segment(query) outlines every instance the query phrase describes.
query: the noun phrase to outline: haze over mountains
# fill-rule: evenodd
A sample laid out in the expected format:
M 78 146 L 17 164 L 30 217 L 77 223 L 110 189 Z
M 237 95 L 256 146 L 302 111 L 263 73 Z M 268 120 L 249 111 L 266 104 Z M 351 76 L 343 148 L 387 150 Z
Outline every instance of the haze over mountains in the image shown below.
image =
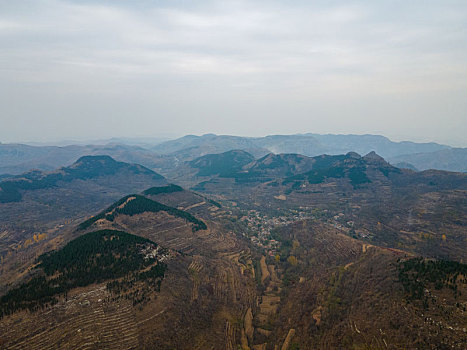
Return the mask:
M 348 1 L 223 0 L 219 1 L 0 0 L 0 350 L 413 350 L 466 350 L 467 338 L 467 0 L 425 1 L 358 0 Z
M 17 144 L 0 144 L 0 175 L 9 174 L 19 174 L 31 169 L 52 170 L 58 167 L 70 165 L 80 157 L 86 155 L 108 155 L 122 161 L 140 164 L 157 171 L 163 172 L 174 167 L 184 161 L 190 161 L 198 157 L 208 154 L 222 153 L 231 150 L 244 150 L 258 158 L 270 153 L 294 153 L 309 156 L 315 156 L 323 154 L 335 155 L 353 152 L 364 154 L 374 151 L 392 164 L 397 164 L 401 166 L 420 170 L 433 169 L 465 172 L 467 168 L 467 150 L 434 143 L 394 142 L 383 136 L 373 135 L 326 135 L 310 134 L 288 135 L 274 135 L 258 138 L 208 134 L 201 136 L 188 135 L 181 138 L 156 144 L 156 140 L 151 144 L 148 139 L 144 139 L 139 145 L 129 144 L 123 141 L 100 145 L 36 146 Z
M 420 170 L 433 164 L 465 170 L 462 160 L 465 150 L 432 143 L 393 142 L 381 136 L 329 135 L 278 135 L 259 138 L 208 135 L 191 136 L 144 147 L 119 144 L 41 147 L 20 145 L 0 145 L 3 168 L 17 171 L 28 168 L 23 174 L 1 176 L 0 185 L 0 346 L 9 349 L 79 348 L 128 349 L 133 348 L 242 350 L 375 348 L 380 349 L 421 348 L 461 348 L 467 341 L 464 325 L 467 303 L 467 173 L 441 170 Z M 401 162 L 399 167 L 391 164 L 377 152 Z M 418 160 L 419 171 L 411 170 L 410 159 Z M 439 154 L 443 163 L 433 160 L 432 154 Z M 43 166 L 47 170 L 31 170 L 32 165 Z
M 58 147 L 60 146 L 34 146 L 18 144 L 0 144 L 0 174 L 13 174 L 17 175 L 32 169 L 44 170 L 46 171 L 55 169 L 62 166 L 68 166 L 75 162 L 78 158 L 88 155 L 108 155 L 116 158 L 117 160 L 140 164 L 153 168 L 157 167 L 159 162 L 164 162 L 164 157 L 159 156 L 153 152 L 140 147 L 121 144 L 97 145 L 73 145 Z
M 383 136 L 373 135 L 327 135 L 309 134 L 287 135 L 274 135 L 257 138 L 249 138 L 243 137 L 207 134 L 202 136 L 195 136 L 189 135 L 176 140 L 165 142 L 154 147 L 154 150 L 162 154 L 167 154 L 174 153 L 183 149 L 202 148 L 210 149 L 210 153 L 218 153 L 232 149 L 252 150 L 265 151 L 275 153 L 296 153 L 310 156 L 314 156 L 322 154 L 341 154 L 353 151 L 359 153 L 364 154 L 374 151 L 386 158 L 406 154 L 426 152 L 431 152 L 451 148 L 448 146 L 432 143 L 394 142 Z

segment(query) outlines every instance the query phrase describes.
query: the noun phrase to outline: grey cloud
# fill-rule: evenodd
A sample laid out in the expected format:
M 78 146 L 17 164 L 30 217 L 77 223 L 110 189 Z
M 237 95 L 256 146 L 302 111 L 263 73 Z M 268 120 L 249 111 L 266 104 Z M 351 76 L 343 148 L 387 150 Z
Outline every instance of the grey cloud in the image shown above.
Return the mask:
M 0 140 L 20 140 L 53 137 L 78 137 L 151 135 L 159 132 L 192 133 L 213 132 L 251 134 L 298 132 L 377 132 L 392 136 L 465 144 L 466 125 L 467 59 L 467 3 L 460 1 L 361 1 L 353 2 L 249 1 L 171 2 L 151 1 L 137 2 L 115 1 L 18 1 L 0 1 L 0 122 Z M 26 122 L 36 127 L 29 131 L 20 126 Z M 98 130 L 88 128 L 91 123 L 98 126 Z

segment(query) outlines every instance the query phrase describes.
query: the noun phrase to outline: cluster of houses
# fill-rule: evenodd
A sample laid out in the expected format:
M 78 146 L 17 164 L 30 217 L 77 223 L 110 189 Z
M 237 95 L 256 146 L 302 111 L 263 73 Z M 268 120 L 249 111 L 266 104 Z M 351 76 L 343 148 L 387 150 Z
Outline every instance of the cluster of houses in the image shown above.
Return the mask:
M 310 214 L 311 210 L 289 210 L 286 215 L 270 217 L 265 215 L 261 215 L 257 210 L 251 210 L 240 219 L 247 224 L 248 232 L 246 235 L 255 245 L 262 248 L 267 251 L 268 254 L 272 256 L 277 252 L 280 246 L 280 242 L 273 238 L 271 234 L 271 230 L 277 227 L 288 225 L 295 222 L 314 217 Z
M 298 209 L 290 209 L 281 216 L 270 216 L 264 215 L 255 210 L 249 210 L 240 220 L 247 224 L 248 230 L 245 234 L 255 245 L 262 248 L 267 251 L 269 255 L 274 255 L 278 250 L 280 246 L 280 242 L 274 239 L 271 232 L 274 228 L 291 224 L 295 222 L 307 219 L 316 219 L 320 216 L 317 215 L 318 209 L 310 207 L 301 207 Z M 370 233 L 365 230 L 354 230 L 355 222 L 347 219 L 344 213 L 339 213 L 326 219 L 329 224 L 335 228 L 350 234 L 354 234 L 363 238 L 368 238 Z
M 154 259 L 158 261 L 159 262 L 163 262 L 169 259 L 171 254 L 170 255 L 170 251 L 159 246 L 151 243 L 145 243 L 141 248 L 140 253 L 145 256 L 144 257 L 145 260 Z

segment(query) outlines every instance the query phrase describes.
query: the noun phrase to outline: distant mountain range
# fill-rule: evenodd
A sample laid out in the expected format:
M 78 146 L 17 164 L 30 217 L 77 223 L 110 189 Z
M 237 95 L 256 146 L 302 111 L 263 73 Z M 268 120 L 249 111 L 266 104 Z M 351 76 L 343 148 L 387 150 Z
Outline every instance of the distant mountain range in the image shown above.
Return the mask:
M 325 154 L 343 154 L 353 151 L 361 154 L 365 154 L 374 151 L 385 158 L 394 157 L 407 154 L 433 152 L 451 148 L 449 146 L 432 143 L 394 142 L 383 136 L 375 135 L 330 135 L 308 134 L 286 135 L 274 135 L 257 138 L 253 138 L 223 135 L 206 134 L 202 136 L 189 135 L 175 140 L 165 142 L 155 146 L 153 150 L 161 154 L 176 154 L 184 149 L 197 150 L 201 153 L 219 153 L 234 149 L 245 150 L 256 156 L 262 153 L 295 153 L 310 156 Z
M 83 156 L 90 155 L 108 155 L 120 161 L 131 163 L 137 163 L 150 168 L 155 169 L 166 166 L 170 166 L 173 157 L 158 156 L 155 152 L 140 147 L 121 144 L 95 145 L 72 145 L 60 147 L 58 146 L 34 146 L 19 144 L 0 144 L 0 174 L 19 174 L 34 169 L 46 171 L 54 170 L 59 167 L 70 165 Z
M 258 159 L 245 151 L 235 150 L 222 153 L 205 155 L 188 162 L 173 171 L 178 174 L 177 180 L 181 183 L 187 184 L 199 182 L 201 187 L 197 186 L 194 188 L 201 189 L 210 181 L 217 182 L 216 178 L 230 178 L 242 183 L 264 183 L 275 179 L 282 178 L 287 182 L 307 179 L 313 183 L 320 183 L 329 178 L 338 178 L 347 177 L 354 186 L 367 181 L 366 171 L 373 169 L 385 177 L 391 174 L 402 174 L 401 168 L 413 171 L 411 164 L 405 163 L 398 163 L 401 167 L 393 166 L 373 151 L 362 157 L 356 151 L 338 155 L 322 155 L 311 157 L 298 154 L 278 154 L 270 153 Z
M 247 137 L 207 134 L 200 136 L 189 135 L 155 145 L 148 142 L 137 145 L 131 145 L 118 142 L 103 145 L 35 146 L 16 144 L 0 144 L 0 174 L 19 174 L 31 169 L 50 170 L 69 165 L 83 155 L 108 155 L 120 161 L 140 164 L 163 174 L 168 173 L 184 162 L 193 160 L 208 154 L 217 154 L 233 150 L 241 150 L 249 153 L 255 158 L 260 158 L 270 153 L 279 154 L 299 154 L 312 157 L 324 154 L 331 155 L 345 154 L 351 152 L 366 154 L 373 151 L 386 159 L 392 164 L 407 168 L 420 170 L 433 169 L 465 172 L 467 168 L 467 148 L 455 148 L 435 143 L 394 142 L 383 136 L 375 135 L 321 135 L 317 134 L 273 135 L 262 137 Z
M 433 169 L 450 171 L 467 172 L 467 148 L 451 148 L 449 149 L 445 149 L 433 152 L 418 153 L 402 155 L 390 158 L 390 162 L 396 165 L 401 162 L 410 164 L 419 170 Z
M 67 183 L 78 180 L 83 181 L 107 176 L 127 174 L 130 176 L 140 175 L 145 176 L 155 181 L 165 181 L 164 177 L 140 165 L 134 164 L 129 164 L 122 162 L 118 162 L 109 156 L 84 156 L 72 165 L 68 167 L 63 167 L 53 172 L 31 171 L 22 175 L 12 177 L 0 182 L 0 203 L 16 202 L 22 199 L 22 192 L 30 190 L 38 190 L 56 187 L 59 182 L 63 182 Z
M 419 143 L 407 141 L 397 142 L 392 141 L 386 137 L 378 135 L 334 135 L 330 134 L 324 135 L 308 133 L 310 134 L 284 135 L 272 135 L 259 138 L 209 134 L 200 136 L 188 135 L 174 140 L 163 142 L 151 148 L 159 155 L 172 156 L 176 158 L 175 162 L 180 161 L 192 160 L 203 155 L 221 153 L 233 150 L 243 150 L 258 158 L 262 157 L 270 153 L 279 154 L 299 154 L 311 157 L 324 154 L 333 155 L 345 154 L 349 152 L 355 152 L 361 154 L 366 154 L 373 151 L 387 160 L 392 164 L 405 163 L 399 165 L 414 170 L 424 170 L 431 169 L 466 172 L 467 166 L 467 148 L 453 148 L 449 146 L 436 143 Z

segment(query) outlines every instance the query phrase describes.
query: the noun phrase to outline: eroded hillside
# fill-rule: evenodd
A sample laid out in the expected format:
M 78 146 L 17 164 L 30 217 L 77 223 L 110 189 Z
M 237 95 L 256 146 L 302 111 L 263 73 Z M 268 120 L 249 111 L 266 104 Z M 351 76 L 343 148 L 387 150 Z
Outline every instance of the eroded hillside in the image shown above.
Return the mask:
M 40 349 L 50 345 L 61 348 L 240 349 L 247 350 L 369 348 L 381 349 L 420 348 L 461 348 L 467 341 L 465 327 L 467 284 L 465 258 L 466 174 L 439 172 L 416 172 L 394 168 L 373 152 L 364 157 L 354 154 L 310 158 L 297 155 L 266 156 L 255 161 L 241 151 L 216 157 L 206 157 L 199 163 L 201 175 L 191 172 L 187 181 L 202 180 L 195 188 L 203 192 L 194 192 L 172 184 L 131 191 L 93 210 L 82 209 L 83 215 L 47 236 L 35 235 L 29 245 L 2 261 L 4 281 L 2 297 L 3 317 L 0 321 L 1 344 L 5 347 Z M 132 237 L 133 246 L 116 244 L 114 253 L 91 250 L 87 258 L 65 252 L 96 235 L 113 244 L 112 235 Z M 241 157 L 231 165 L 225 157 Z

